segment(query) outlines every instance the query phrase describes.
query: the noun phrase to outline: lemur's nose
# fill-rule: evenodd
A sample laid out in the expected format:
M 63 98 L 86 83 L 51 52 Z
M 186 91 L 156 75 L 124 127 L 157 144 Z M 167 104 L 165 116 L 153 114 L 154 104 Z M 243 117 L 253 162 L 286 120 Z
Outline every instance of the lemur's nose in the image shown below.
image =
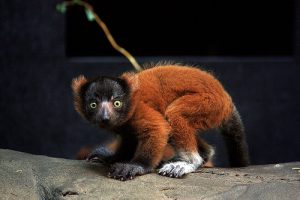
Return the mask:
M 100 111 L 100 118 L 103 123 L 108 123 L 109 119 L 110 121 L 110 116 L 109 109 L 106 104 L 103 104 L 102 107 L 101 106 L 99 113 Z
M 105 115 L 101 116 L 101 121 L 106 124 L 107 123 L 108 123 L 110 119 L 108 115 Z

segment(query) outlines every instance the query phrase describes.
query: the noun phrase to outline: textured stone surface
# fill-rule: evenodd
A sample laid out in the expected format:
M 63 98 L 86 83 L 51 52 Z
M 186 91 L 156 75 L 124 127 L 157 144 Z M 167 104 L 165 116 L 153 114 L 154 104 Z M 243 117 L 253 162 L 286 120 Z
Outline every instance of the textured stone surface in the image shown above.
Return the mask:
M 196 172 L 189 175 L 182 179 L 174 179 L 160 176 L 155 173 L 138 177 L 131 181 L 123 182 L 107 178 L 105 169 L 102 165 L 87 163 L 83 161 L 69 160 L 28 154 L 15 151 L 0 149 L 0 199 L 111 199 L 273 199 L 299 199 L 300 195 L 300 173 L 292 168 L 300 166 L 300 162 L 271 165 L 257 166 L 253 166 L 245 168 L 226 168 L 201 169 Z

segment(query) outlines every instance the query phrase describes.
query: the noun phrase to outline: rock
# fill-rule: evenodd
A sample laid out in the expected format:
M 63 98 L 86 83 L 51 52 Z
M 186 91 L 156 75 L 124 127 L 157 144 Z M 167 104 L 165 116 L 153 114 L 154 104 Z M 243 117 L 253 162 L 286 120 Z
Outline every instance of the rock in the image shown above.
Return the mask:
M 71 160 L 35 155 L 8 150 L 0 149 L 0 199 L 106 199 L 215 199 L 278 199 L 282 200 L 287 199 L 300 199 L 300 173 L 296 170 L 291 169 L 300 166 L 300 162 L 271 165 L 253 166 L 245 168 L 210 168 L 200 169 L 196 172 L 192 173 L 181 179 L 168 178 L 160 176 L 154 173 L 138 177 L 134 180 L 123 182 L 106 177 L 106 169 L 100 164 L 92 163 L 88 163 L 84 161 Z

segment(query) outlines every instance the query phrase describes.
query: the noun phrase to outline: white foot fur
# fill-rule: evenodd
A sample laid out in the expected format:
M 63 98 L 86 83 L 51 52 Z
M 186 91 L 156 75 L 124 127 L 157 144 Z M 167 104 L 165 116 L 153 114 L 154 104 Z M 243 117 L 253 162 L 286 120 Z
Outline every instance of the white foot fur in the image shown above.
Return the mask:
M 192 172 L 196 170 L 194 165 L 192 164 L 190 164 L 184 161 L 176 161 L 178 162 L 169 163 L 165 164 L 158 172 L 159 174 L 164 176 L 175 177 L 175 178 L 183 176 L 185 174 Z
M 181 158 L 185 158 L 184 160 L 167 163 L 162 166 L 162 168 L 160 168 L 158 172 L 160 175 L 178 178 L 179 177 L 184 176 L 182 175 L 195 171 L 201 164 L 202 166 L 203 161 L 202 157 L 197 153 L 193 153 L 181 152 Z

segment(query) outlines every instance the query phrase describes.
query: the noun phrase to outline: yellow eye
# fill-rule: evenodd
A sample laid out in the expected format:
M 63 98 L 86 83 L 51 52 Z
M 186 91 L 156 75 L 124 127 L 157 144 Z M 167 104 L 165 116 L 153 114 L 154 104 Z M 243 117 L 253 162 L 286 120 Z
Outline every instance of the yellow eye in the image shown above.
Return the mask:
M 113 106 L 116 108 L 120 108 L 122 106 L 122 102 L 120 101 L 114 101 Z
M 95 102 L 91 102 L 93 103 L 90 103 L 89 107 L 90 105 L 90 108 L 94 109 L 98 106 L 97 105 Z

